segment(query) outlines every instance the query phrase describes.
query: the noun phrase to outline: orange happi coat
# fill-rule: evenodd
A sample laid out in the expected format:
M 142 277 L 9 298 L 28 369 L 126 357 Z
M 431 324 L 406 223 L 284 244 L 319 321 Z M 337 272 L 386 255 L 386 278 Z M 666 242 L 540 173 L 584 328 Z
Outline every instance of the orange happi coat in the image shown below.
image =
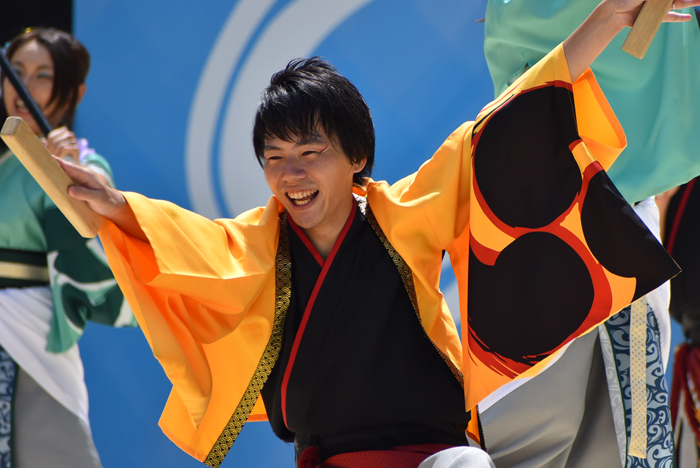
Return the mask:
M 133 193 L 124 194 L 150 243 L 145 243 L 129 236 L 108 221 L 99 232 L 112 268 L 154 352 L 174 386 L 159 423 L 167 436 L 188 454 L 216 467 L 246 421 L 266 419 L 264 404 L 256 397 L 275 356 L 269 352 L 276 314 L 283 306 L 279 293 L 280 269 L 276 262 L 282 206 L 272 197 L 265 207 L 251 210 L 235 218 L 212 221 L 163 201 L 154 201 Z M 472 176 L 474 139 L 495 109 L 525 89 L 557 85 L 573 89 L 580 141 L 573 154 L 582 171 L 597 160 L 607 169 L 625 145 L 624 135 L 590 71 L 572 85 L 561 45 L 493 103 L 486 107 L 475 123 L 467 122 L 455 131 L 426 163 L 415 173 L 394 184 L 370 181 L 358 194 L 365 196 L 383 232 L 412 272 L 420 318 L 429 338 L 465 375 L 465 408 L 471 408 L 501 385 L 519 376 L 536 373 L 548 360 L 546 356 L 526 368 L 511 365 L 506 371 L 485 361 L 468 330 L 467 294 L 470 238 L 488 245 L 487 237 L 503 243 L 482 206 L 472 206 L 475 195 Z M 456 328 L 439 288 L 442 252 L 448 250 L 460 287 L 460 299 L 465 355 Z M 589 330 L 633 299 L 629 284 L 622 282 L 613 288 L 611 309 L 596 315 L 564 340 L 568 341 Z

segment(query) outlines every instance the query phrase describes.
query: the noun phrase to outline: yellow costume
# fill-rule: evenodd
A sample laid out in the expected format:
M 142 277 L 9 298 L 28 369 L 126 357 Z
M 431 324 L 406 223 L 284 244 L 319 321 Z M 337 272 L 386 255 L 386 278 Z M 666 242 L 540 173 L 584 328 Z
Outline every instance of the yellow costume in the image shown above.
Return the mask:
M 266 419 L 265 409 L 258 397 L 278 355 L 291 282 L 288 256 L 285 252 L 285 235 L 280 228 L 281 205 L 273 197 L 264 208 L 254 209 L 232 220 L 211 221 L 168 203 L 126 193 L 126 198 L 151 245 L 124 234 L 117 226 L 107 221 L 99 233 L 114 272 L 156 356 L 174 386 L 160 422 L 163 431 L 184 451 L 214 467 L 220 463 L 246 421 Z M 487 183 L 474 174 L 474 152 L 494 116 L 507 116 L 507 106 L 529 91 L 552 88 L 570 94 L 572 85 L 561 45 L 482 112 L 475 123 L 462 124 L 417 172 L 391 186 L 384 182 L 370 181 L 358 194 L 366 197 L 372 211 L 399 268 L 407 267 L 421 321 L 426 333 L 459 376 L 463 370 L 466 408 L 471 408 L 496 388 L 520 375 L 534 374 L 564 343 L 588 331 L 633 300 L 641 281 L 616 275 L 597 263 L 586 242 L 566 240 L 590 271 L 595 292 L 589 312 L 551 348 L 517 360 L 489 341 L 468 311 L 468 270 L 477 260 L 488 267 L 501 252 L 538 229 L 565 239 L 582 239 L 587 228 L 580 220 L 584 196 L 604 173 L 597 161 L 607 168 L 624 146 L 624 134 L 589 71 L 573 85 L 580 140 L 566 142 L 581 188 L 567 206 L 568 211 L 540 229 L 505 226 L 488 208 L 488 196 L 479 191 Z M 448 251 L 459 282 L 465 356 L 456 328 L 439 289 L 442 252 Z M 653 278 L 644 277 L 644 284 L 660 283 L 675 272 L 673 263 L 652 245 Z M 645 232 L 632 227 L 632 236 L 643 237 Z M 508 324 L 499 322 L 492 325 L 500 329 Z M 574 118 L 571 101 L 567 112 Z

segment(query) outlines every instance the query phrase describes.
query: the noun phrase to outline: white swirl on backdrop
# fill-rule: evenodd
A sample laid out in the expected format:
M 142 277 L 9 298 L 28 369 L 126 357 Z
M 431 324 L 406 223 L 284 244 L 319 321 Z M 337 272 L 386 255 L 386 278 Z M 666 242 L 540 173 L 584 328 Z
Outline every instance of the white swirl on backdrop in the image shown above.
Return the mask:
M 212 167 L 215 132 L 223 100 L 231 78 L 249 37 L 253 34 L 265 15 L 274 4 L 276 0 L 241 0 L 232 11 L 220 33 L 209 55 L 204 67 L 194 96 L 188 121 L 185 146 L 185 157 L 186 173 L 189 196 L 194 210 L 203 215 L 212 218 L 221 217 L 224 213 L 217 201 L 211 176 L 214 172 Z

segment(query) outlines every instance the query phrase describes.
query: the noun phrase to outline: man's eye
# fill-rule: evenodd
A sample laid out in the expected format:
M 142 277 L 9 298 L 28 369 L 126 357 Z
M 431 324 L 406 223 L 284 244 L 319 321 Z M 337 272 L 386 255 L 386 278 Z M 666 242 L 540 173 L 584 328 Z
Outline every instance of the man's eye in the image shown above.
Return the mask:
M 39 74 L 38 77 L 39 79 L 46 80 L 53 80 L 53 76 L 49 74 Z

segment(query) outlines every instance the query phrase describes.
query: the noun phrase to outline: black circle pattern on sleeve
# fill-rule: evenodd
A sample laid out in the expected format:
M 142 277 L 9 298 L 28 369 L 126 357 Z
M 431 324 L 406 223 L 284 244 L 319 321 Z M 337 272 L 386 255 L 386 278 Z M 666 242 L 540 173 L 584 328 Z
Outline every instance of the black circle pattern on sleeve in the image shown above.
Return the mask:
M 554 353 L 572 339 L 586 332 L 621 308 L 657 287 L 678 271 L 677 267 L 614 186 L 601 166 L 588 150 L 578 133 L 571 83 L 550 81 L 547 85 L 515 93 L 476 123 L 473 137 L 472 219 L 487 220 L 477 227 L 471 223 L 468 298 L 469 353 L 498 374 L 515 377 Z

